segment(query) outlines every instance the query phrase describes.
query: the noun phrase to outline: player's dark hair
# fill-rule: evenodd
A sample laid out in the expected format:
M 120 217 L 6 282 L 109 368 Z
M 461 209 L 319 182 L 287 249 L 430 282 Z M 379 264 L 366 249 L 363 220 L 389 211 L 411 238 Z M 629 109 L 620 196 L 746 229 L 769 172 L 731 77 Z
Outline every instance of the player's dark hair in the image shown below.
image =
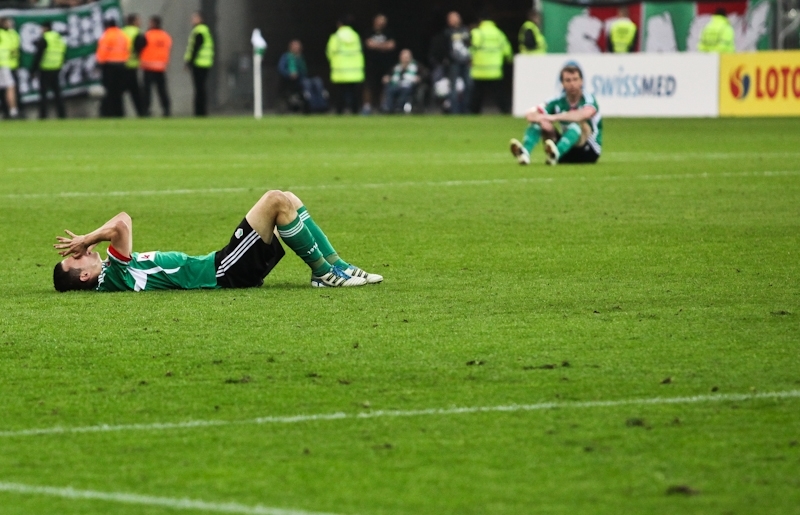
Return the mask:
M 138 14 L 132 13 L 128 14 L 126 18 L 126 22 L 129 26 L 133 24 L 138 20 L 139 16 Z
M 727 12 L 725 8 L 723 7 L 718 7 L 715 11 L 715 13 L 716 15 L 727 16 Z
M 580 67 L 574 64 L 567 64 L 561 69 L 560 76 L 560 80 L 563 81 L 563 77 L 564 73 L 577 73 L 582 80 L 582 71 Z
M 116 19 L 112 18 L 106 18 L 104 22 L 104 26 L 105 28 L 116 27 L 117 25 Z
M 53 275 L 53 281 L 55 289 L 59 292 L 65 292 L 75 290 L 93 290 L 97 288 L 98 282 L 98 277 L 88 281 L 81 281 L 80 276 L 82 270 L 77 268 L 73 268 L 68 271 L 64 270 L 62 262 L 57 262 L 54 268 Z
M 41 23 L 41 26 L 44 31 L 48 31 L 52 29 L 52 23 L 49 21 L 45 21 Z
M 156 28 L 160 29 L 162 26 L 162 19 L 159 15 L 155 15 L 150 18 L 150 20 L 151 24 Z

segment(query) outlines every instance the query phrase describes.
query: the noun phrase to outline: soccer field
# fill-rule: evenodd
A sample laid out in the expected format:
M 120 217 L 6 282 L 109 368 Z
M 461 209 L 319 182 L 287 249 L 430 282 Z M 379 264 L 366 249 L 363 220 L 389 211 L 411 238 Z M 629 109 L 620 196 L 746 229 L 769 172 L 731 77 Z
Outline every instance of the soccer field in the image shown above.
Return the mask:
M 595 166 L 545 166 L 540 146 L 530 167 L 517 166 L 507 149 L 508 138 L 521 136 L 525 123 L 509 117 L 288 117 L 252 119 L 81 121 L 0 124 L 0 224 L 3 240 L 0 339 L 0 514 L 165 514 L 182 512 L 293 515 L 444 514 L 800 514 L 800 119 L 637 120 L 607 119 L 601 161 Z M 222 247 L 251 205 L 268 189 L 288 189 L 301 197 L 344 259 L 385 276 L 383 284 L 349 289 L 311 289 L 308 268 L 290 251 L 261 289 L 108 294 L 56 293 L 52 286 L 55 237 L 65 229 L 87 233 L 123 209 L 133 217 L 134 251 L 177 250 L 200 255 Z

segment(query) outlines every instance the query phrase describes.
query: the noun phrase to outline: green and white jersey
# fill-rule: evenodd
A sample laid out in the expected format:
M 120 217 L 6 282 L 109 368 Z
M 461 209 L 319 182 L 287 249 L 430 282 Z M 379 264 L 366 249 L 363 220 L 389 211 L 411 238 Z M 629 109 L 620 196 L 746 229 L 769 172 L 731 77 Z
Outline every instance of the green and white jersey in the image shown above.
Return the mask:
M 540 111 L 550 114 L 555 114 L 572 110 L 576 110 L 588 105 L 594 107 L 596 111 L 595 115 L 588 121 L 592 130 L 587 142 L 599 156 L 601 152 L 602 140 L 602 118 L 598 104 L 594 96 L 588 93 L 583 93 L 579 101 L 575 105 L 571 105 L 567 99 L 565 91 L 561 94 L 553 98 L 539 107 Z M 565 124 L 562 123 L 562 129 Z
M 126 291 L 148 291 L 153 290 L 218 288 L 216 277 L 215 260 L 215 251 L 205 256 L 193 257 L 180 252 L 165 252 L 155 251 L 140 253 L 133 252 L 131 257 L 126 257 L 110 246 L 107 260 L 103 262 L 97 290 L 103 292 Z

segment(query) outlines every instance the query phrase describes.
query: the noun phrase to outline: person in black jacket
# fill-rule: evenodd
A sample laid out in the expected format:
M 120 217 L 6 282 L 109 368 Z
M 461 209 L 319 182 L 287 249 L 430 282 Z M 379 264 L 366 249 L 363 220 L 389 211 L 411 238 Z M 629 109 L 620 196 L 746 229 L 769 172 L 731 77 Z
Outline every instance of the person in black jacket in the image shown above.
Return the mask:
M 48 102 L 47 98 L 48 92 L 52 89 L 58 117 L 62 119 L 66 118 L 65 106 L 61 95 L 60 74 L 61 68 L 55 69 L 41 69 L 42 60 L 48 47 L 48 42 L 44 35 L 52 30 L 52 25 L 50 21 L 44 21 L 41 26 L 42 28 L 42 34 L 40 38 L 36 40 L 34 44 L 36 51 L 30 72 L 35 75 L 38 71 L 40 100 L 39 107 L 39 119 L 46 119 L 48 116 Z

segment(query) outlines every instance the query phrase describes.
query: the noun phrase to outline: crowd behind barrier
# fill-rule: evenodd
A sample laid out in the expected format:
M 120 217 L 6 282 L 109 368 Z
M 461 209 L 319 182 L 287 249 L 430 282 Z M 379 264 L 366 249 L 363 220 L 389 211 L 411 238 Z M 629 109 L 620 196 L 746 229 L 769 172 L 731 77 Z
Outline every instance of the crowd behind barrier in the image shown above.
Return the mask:
M 426 60 L 422 61 L 407 48 L 400 48 L 387 16 L 377 13 L 367 35 L 357 33 L 352 16 L 343 14 L 328 41 L 326 55 L 330 68 L 330 77 L 309 76 L 301 40 L 293 39 L 278 63 L 280 101 L 288 110 L 309 113 L 325 112 L 332 109 L 337 113 L 410 113 L 428 110 L 431 106 L 447 114 L 481 113 L 489 99 L 502 114 L 511 112 L 511 98 L 503 82 L 515 53 L 526 58 L 525 70 L 536 69 L 550 50 L 632 54 L 653 48 L 659 18 L 645 15 L 643 4 L 636 3 L 620 7 L 610 15 L 607 7 L 602 22 L 588 14 L 556 14 L 546 1 L 544 14 L 531 9 L 512 42 L 495 24 L 490 10 L 481 11 L 476 22 L 466 26 L 459 11 L 447 13 L 445 29 L 433 38 Z M 99 82 L 103 88 L 86 89 L 101 97 L 100 116 L 124 116 L 123 95 L 129 94 L 137 116 L 151 116 L 152 91 L 155 86 L 163 116 L 170 116 L 171 111 L 166 72 L 172 40 L 157 15 L 148 20 L 148 29 L 142 32 L 138 15 L 129 13 L 124 22 L 116 0 L 102 0 L 91 16 L 96 36 L 96 52 L 76 64 L 68 53 L 76 38 L 65 22 L 41 22 L 32 60 L 23 63 L 20 59 L 21 40 L 10 17 L 0 19 L 0 97 L 4 118 L 23 117 L 22 102 L 36 89 L 40 119 L 48 116 L 48 96 L 52 96 L 58 117 L 65 117 L 63 89 L 69 94 L 72 79 L 85 75 L 84 82 Z M 184 57 L 185 67 L 191 74 L 194 91 L 194 115 L 205 116 L 208 111 L 207 79 L 215 61 L 214 39 L 200 12 L 191 18 L 192 29 Z M 734 13 L 735 29 L 725 8 L 718 7 L 703 20 L 704 25 L 688 37 L 695 40 L 682 46 L 711 54 L 736 53 L 738 40 L 763 37 L 760 27 L 742 33 L 740 13 Z M 78 6 L 93 2 L 81 0 L 30 1 L 34 6 Z M 514 112 L 519 112 L 518 102 L 525 102 L 525 81 L 514 79 Z M 756 25 L 765 15 L 765 2 L 755 2 L 756 8 L 749 20 Z M 579 45 L 595 45 L 587 48 L 570 46 L 575 34 L 581 36 Z M 559 23 L 566 25 L 556 38 L 552 27 Z M 516 75 L 524 76 L 529 72 L 518 70 L 520 59 L 514 64 Z

